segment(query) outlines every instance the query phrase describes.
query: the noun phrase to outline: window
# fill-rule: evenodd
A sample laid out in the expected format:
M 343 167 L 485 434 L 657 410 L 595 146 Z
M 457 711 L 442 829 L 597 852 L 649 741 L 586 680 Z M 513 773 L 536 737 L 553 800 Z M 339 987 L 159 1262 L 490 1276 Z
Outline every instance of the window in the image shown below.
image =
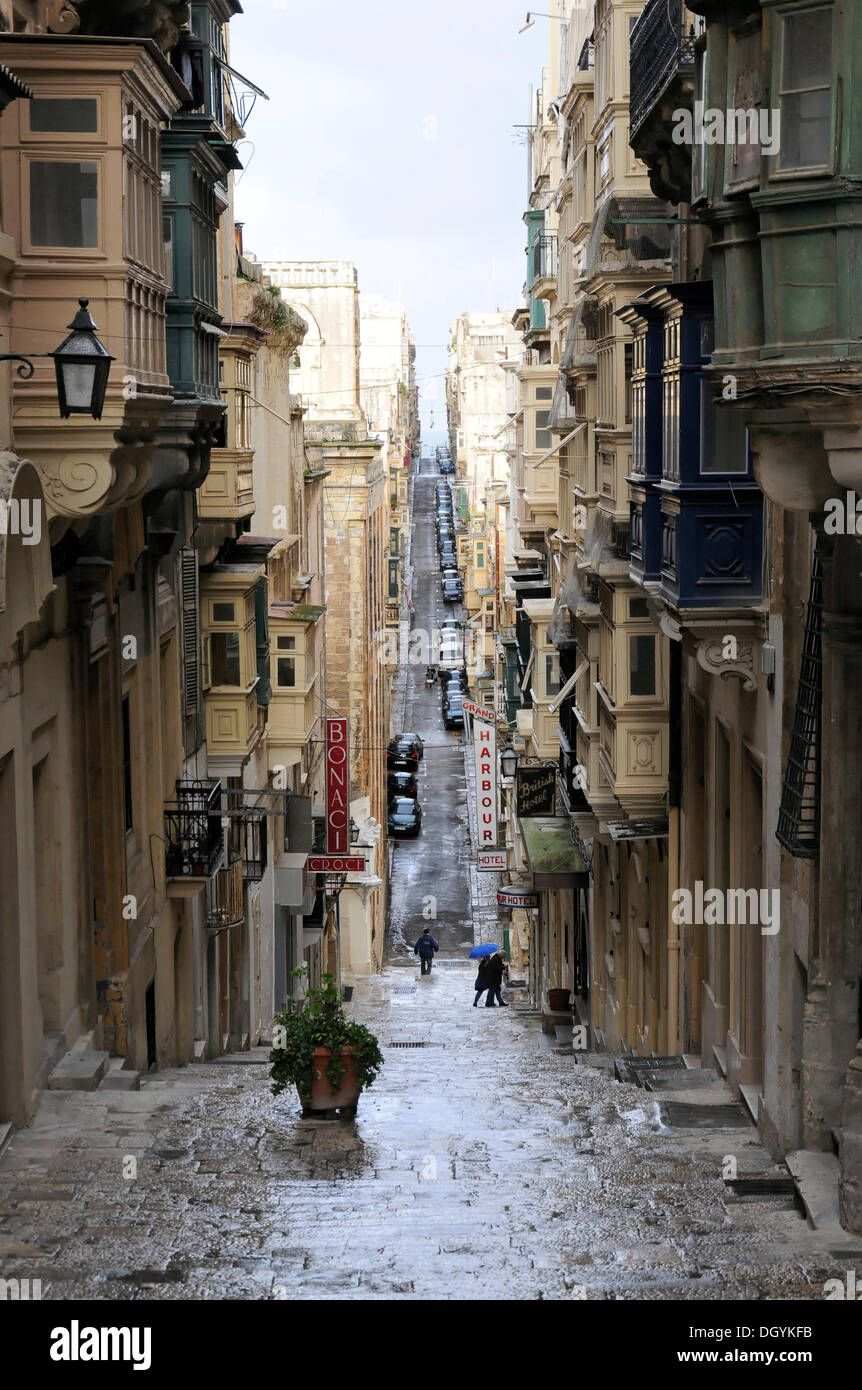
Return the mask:
M 707 380 L 701 378 L 701 418 L 700 473 L 748 473 L 748 432 L 744 421 L 736 410 L 717 407 L 713 394 L 714 388 Z
M 537 411 L 535 415 L 535 441 L 536 449 L 548 449 L 552 447 L 553 441 L 553 437 L 551 431 L 547 427 L 550 416 L 550 411 Z
M 296 640 L 295 636 L 286 636 L 282 635 L 277 637 L 277 649 L 280 651 L 295 651 L 296 647 Z
M 727 186 L 731 188 L 758 178 L 760 170 L 761 148 L 759 135 L 761 116 L 759 109 L 760 100 L 759 81 L 761 46 L 761 29 L 737 36 L 734 44 L 733 112 L 725 133 L 728 153 Z M 771 113 L 763 112 L 764 118 Z
M 559 657 L 559 653 L 545 654 L 545 694 L 551 697 L 559 693 L 562 686 Z
M 476 543 L 476 553 L 475 564 L 476 568 L 482 568 L 485 566 L 484 549 L 484 542 L 480 541 Z
M 240 639 L 238 633 L 211 633 L 209 639 L 211 667 L 211 678 L 213 686 L 240 686 Z
M 781 115 L 779 166 L 781 170 L 824 166 L 829 164 L 831 137 L 832 44 L 833 12 L 831 7 L 782 15 L 781 74 L 779 88 L 779 107 Z
M 173 216 L 164 216 L 162 220 L 162 230 L 164 253 L 165 279 L 175 292 L 173 260 Z
M 122 725 L 124 820 L 126 832 L 132 831 L 134 822 L 132 786 L 131 720 L 130 715 L 130 695 L 125 695 L 122 700 Z
M 92 162 L 38 161 L 30 163 L 30 242 L 34 247 L 49 246 L 76 248 L 89 248 L 98 246 L 98 165 Z
M 649 617 L 649 611 L 648 600 L 645 598 L 638 597 L 629 599 L 629 617 L 632 619 L 645 619 Z
M 96 133 L 98 129 L 98 103 L 96 98 L 43 98 L 33 97 L 28 104 L 30 131 L 34 133 Z
M 277 683 L 280 688 L 294 688 L 296 684 L 296 657 L 279 657 L 277 660 Z
M 231 602 L 214 602 L 212 609 L 212 614 L 213 622 L 235 622 L 235 605 Z
M 536 401 L 548 401 L 553 399 L 553 388 L 542 386 L 535 389 L 535 397 Z
M 656 694 L 655 649 L 655 636 L 643 634 L 629 636 L 630 676 L 630 691 L 632 696 L 649 696 Z

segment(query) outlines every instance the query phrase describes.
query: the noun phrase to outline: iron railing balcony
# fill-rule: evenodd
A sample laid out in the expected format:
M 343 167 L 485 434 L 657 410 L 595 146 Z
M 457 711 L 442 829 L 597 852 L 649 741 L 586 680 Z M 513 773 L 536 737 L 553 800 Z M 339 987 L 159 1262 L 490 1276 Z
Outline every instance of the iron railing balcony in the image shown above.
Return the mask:
M 691 16 L 686 14 L 683 0 L 648 0 L 632 30 L 630 42 L 630 138 L 635 134 L 644 121 L 674 72 L 684 67 L 693 71 L 696 34 Z
M 540 233 L 535 238 L 532 245 L 530 256 L 530 289 L 539 280 L 547 278 L 555 279 L 557 272 L 557 235 L 546 233 Z
M 176 786 L 176 800 L 166 803 L 164 814 L 165 835 L 167 842 L 165 871 L 168 878 L 211 878 L 218 870 L 223 854 L 222 807 L 222 785 L 220 781 L 203 781 L 185 782 L 177 781 Z

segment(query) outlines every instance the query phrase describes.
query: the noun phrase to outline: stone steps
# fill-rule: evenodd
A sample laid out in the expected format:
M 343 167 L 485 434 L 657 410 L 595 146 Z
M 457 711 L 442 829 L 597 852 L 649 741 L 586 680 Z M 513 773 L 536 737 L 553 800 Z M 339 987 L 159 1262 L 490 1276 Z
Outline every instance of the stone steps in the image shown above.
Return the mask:
M 64 1090 L 95 1091 L 107 1074 L 110 1058 L 107 1052 L 75 1049 L 66 1053 L 49 1074 L 47 1084 L 48 1090 Z

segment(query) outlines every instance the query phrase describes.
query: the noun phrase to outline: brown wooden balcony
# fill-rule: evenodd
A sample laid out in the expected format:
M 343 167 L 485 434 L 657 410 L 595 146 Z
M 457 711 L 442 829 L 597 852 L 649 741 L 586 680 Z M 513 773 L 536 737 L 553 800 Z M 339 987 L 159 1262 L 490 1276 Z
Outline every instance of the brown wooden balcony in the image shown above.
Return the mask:
M 243 860 L 238 853 L 228 866 L 220 871 L 212 881 L 208 891 L 207 927 L 211 930 L 220 931 L 239 924 L 244 920 L 243 877 Z

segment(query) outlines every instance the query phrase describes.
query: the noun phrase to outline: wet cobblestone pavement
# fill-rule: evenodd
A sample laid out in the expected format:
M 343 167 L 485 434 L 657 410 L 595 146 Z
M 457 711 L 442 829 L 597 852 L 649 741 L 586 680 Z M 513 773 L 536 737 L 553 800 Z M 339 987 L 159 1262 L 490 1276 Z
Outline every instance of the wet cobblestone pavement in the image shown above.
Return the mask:
M 721 1178 L 723 1157 L 735 1155 L 740 1176 L 772 1167 L 753 1130 L 668 1131 L 659 1125 L 656 1098 L 540 1043 L 537 1019 L 509 1011 L 472 1009 L 472 968 L 460 963 L 436 968 L 427 980 L 405 966 L 357 983 L 352 1012 L 379 1033 L 386 1061 L 376 1085 L 362 1097 L 356 1122 L 301 1120 L 295 1096 L 270 1097 L 264 1052 L 149 1076 L 139 1093 L 47 1093 L 32 1126 L 18 1134 L 0 1163 L 0 1252 L 4 1276 L 43 1280 L 43 1298 L 268 1299 L 821 1299 L 823 1282 L 853 1266 L 846 1253 L 830 1256 L 825 1237 L 810 1229 L 785 1198 L 734 1202 Z M 137 1159 L 137 1177 L 124 1177 L 130 1157 Z

